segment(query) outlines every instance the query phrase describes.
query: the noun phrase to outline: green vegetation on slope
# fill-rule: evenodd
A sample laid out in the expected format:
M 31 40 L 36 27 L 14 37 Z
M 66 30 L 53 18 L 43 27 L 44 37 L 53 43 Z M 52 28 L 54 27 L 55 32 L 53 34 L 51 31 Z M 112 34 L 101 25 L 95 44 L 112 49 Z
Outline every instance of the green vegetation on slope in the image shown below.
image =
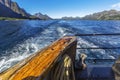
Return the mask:
M 0 20 L 25 20 L 21 18 L 16 18 L 4 17 L 0 17 Z

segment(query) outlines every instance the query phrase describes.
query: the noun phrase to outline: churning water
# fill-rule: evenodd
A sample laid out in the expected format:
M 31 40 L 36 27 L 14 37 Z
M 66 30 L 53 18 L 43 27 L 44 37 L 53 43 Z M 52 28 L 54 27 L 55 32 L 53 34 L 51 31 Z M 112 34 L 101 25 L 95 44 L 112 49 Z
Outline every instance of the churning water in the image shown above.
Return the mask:
M 49 20 L 47 21 L 35 20 L 28 21 L 30 20 L 26 20 L 22 21 L 0 21 L 0 72 L 8 68 L 27 57 L 30 55 L 47 46 L 52 42 L 64 36 L 69 35 L 74 35 L 78 33 L 82 34 L 99 33 L 120 33 L 120 21 L 99 21 L 81 20 L 74 20 L 70 21 L 60 20 Z M 88 36 L 81 36 L 83 37 L 78 37 L 78 47 L 84 47 L 82 48 L 91 47 L 120 47 L 120 36 L 98 36 L 94 37 Z M 110 50 L 112 49 L 103 50 L 105 49 L 90 49 L 88 50 L 85 49 L 81 50 L 77 50 L 77 54 L 84 53 L 88 54 L 88 58 L 110 59 L 114 59 L 117 58 L 120 53 L 120 50 L 118 49 Z

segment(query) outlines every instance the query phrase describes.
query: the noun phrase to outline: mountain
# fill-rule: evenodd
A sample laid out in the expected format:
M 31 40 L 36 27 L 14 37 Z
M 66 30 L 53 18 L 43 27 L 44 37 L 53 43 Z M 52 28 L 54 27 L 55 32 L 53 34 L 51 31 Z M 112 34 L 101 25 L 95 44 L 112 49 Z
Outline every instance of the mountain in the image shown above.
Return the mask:
M 5 17 L 18 18 L 24 18 L 22 15 L 17 13 L 13 11 L 9 8 L 0 3 L 0 17 Z
M 12 2 L 11 5 L 11 7 L 10 8 L 15 12 L 22 15 L 22 16 L 29 17 L 30 17 L 30 14 L 25 11 L 24 9 L 20 8 L 16 2 Z
M 4 17 L 17 18 L 21 18 L 34 19 L 39 19 L 46 20 L 51 19 L 48 15 L 44 15 L 40 13 L 36 13 L 35 15 L 31 15 L 24 10 L 24 9 L 19 7 L 19 5 L 15 2 L 14 2 L 11 0 L 0 0 L 0 17 Z
M 47 20 L 52 19 L 52 18 L 45 14 L 46 15 L 44 15 L 39 12 L 40 13 L 35 13 L 34 16 L 38 18 L 43 20 Z
M 0 0 L 0 3 L 4 5 L 9 8 L 11 7 L 11 5 L 12 1 L 10 0 Z
M 120 11 L 115 10 L 111 9 L 113 10 L 104 11 L 92 14 L 88 15 L 84 17 L 82 17 L 82 19 L 93 20 L 120 20 Z
M 0 3 L 6 7 L 10 9 L 14 12 L 18 14 L 20 14 L 25 17 L 29 17 L 31 15 L 28 13 L 23 9 L 19 7 L 17 3 L 10 0 L 0 0 Z M 7 14 L 7 10 L 5 10 L 6 12 Z M 1 11 L 0 10 L 0 12 L 1 12 Z

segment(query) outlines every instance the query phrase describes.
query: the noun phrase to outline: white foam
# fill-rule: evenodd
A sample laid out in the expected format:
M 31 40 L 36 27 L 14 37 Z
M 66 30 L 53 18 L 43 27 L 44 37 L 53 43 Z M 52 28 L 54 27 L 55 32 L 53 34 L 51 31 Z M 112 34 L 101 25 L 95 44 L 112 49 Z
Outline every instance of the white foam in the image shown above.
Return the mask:
M 53 29 L 51 26 L 50 28 L 46 29 L 43 31 L 42 31 L 40 36 L 32 37 L 24 41 L 20 44 L 17 44 L 16 47 L 15 45 L 11 51 L 6 51 L 6 54 L 11 54 L 9 56 L 5 56 L 3 57 L 5 58 L 1 59 L 0 64 L 0 72 L 12 66 L 18 62 L 24 59 L 32 54 L 45 47 L 46 46 L 48 46 L 51 42 L 49 41 L 53 41 L 55 36 L 50 37 L 52 36 L 49 37 L 49 35 L 53 35 L 53 33 L 56 28 Z
M 11 51 L 6 51 L 7 54 L 12 53 L 10 56 L 5 56 L 5 58 L 3 58 L 0 62 L 0 72 L 12 66 L 18 62 L 24 59 L 32 54 L 36 52 L 40 49 L 44 47 L 46 43 L 45 42 L 43 46 L 43 43 L 41 47 L 40 45 L 42 44 L 38 44 L 42 42 L 41 41 L 40 37 L 35 37 L 37 38 L 31 38 L 25 41 L 21 44 L 16 45 Z
M 24 41 L 20 44 L 17 44 L 16 47 L 15 45 L 11 51 L 6 51 L 6 54 L 11 54 L 8 56 L 3 56 L 3 57 L 0 61 L 0 71 L 2 71 L 12 66 L 18 62 L 24 59 L 34 53 L 43 48 L 51 43 L 50 41 L 53 41 L 58 38 L 61 37 L 65 36 L 66 35 L 73 34 L 77 31 L 74 31 L 72 28 L 68 27 L 63 27 L 59 25 L 52 25 L 48 27 L 43 30 L 39 36 L 33 37 L 32 39 L 32 37 Z M 114 59 L 115 57 L 107 53 L 104 52 L 106 51 L 102 49 L 94 50 L 92 49 L 91 51 L 95 53 L 94 55 L 96 55 L 98 57 L 107 58 Z M 81 47 L 100 47 L 94 44 L 95 43 L 90 43 L 90 42 L 82 38 L 78 38 L 78 45 L 76 46 Z M 85 51 L 87 55 L 89 55 L 91 54 L 87 51 L 89 50 L 82 50 L 84 51 L 77 50 L 77 54 L 80 54 L 82 52 L 84 53 Z M 69 22 L 62 20 L 63 21 L 59 21 L 58 24 L 70 24 Z M 39 25 L 36 23 L 34 25 L 30 25 L 35 27 L 36 26 L 38 27 Z M 40 26 L 45 25 L 46 25 L 47 22 L 44 23 L 43 21 L 42 24 Z M 74 23 L 71 25 L 75 25 L 79 26 L 80 23 L 74 24 Z M 28 35 L 27 31 L 25 34 Z M 115 41 L 114 44 L 117 44 Z M 86 28 L 84 27 L 83 27 L 84 29 L 83 30 Z M 77 56 L 76 56 L 77 58 L 79 57 Z M 99 52 L 100 54 L 97 53 Z M 29 34 L 31 34 L 30 32 Z M 87 32 L 87 29 L 86 30 Z
M 5 61 L 5 59 L 2 59 L 0 62 L 0 68 L 1 68 Z
M 85 50 L 78 50 L 77 53 L 77 60 L 78 58 L 78 54 L 82 53 L 86 53 L 87 55 L 91 55 L 89 54 L 93 55 L 92 53 L 93 51 L 94 55 L 94 56 L 95 56 L 102 59 L 115 59 L 115 57 L 114 56 L 109 54 L 110 53 L 106 53 L 104 49 L 90 49 L 92 52 L 90 54 L 87 49 Z M 96 45 L 85 40 L 86 39 L 78 38 L 78 43 L 77 47 L 78 47 L 82 48 L 81 47 L 86 48 L 89 47 L 87 48 L 92 47 L 98 48 L 97 47 L 99 48 L 100 47 Z M 92 58 L 90 57 L 88 56 L 88 58 Z M 99 54 L 98 55 L 98 53 L 99 53 Z M 94 58 L 95 58 L 96 57 L 94 57 Z

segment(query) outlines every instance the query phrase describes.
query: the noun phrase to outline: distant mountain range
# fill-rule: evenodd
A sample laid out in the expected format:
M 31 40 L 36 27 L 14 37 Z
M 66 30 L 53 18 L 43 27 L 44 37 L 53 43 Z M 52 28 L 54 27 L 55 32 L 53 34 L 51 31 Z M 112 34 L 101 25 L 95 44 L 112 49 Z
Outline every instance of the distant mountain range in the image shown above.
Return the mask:
M 69 17 L 65 16 L 67 17 L 63 17 L 60 19 L 69 20 L 78 20 L 82 18 L 80 17 Z
M 120 20 L 120 11 L 115 10 L 111 9 L 113 10 L 104 11 L 96 13 L 90 14 L 91 15 L 87 15 L 84 17 L 62 17 L 62 19 L 69 20 L 77 19 L 88 20 Z
M 15 18 L 20 18 L 35 19 L 40 19 L 44 20 L 53 19 L 51 18 L 47 15 L 44 15 L 40 13 L 40 12 L 33 15 L 32 15 L 28 13 L 22 8 L 21 9 L 17 3 L 10 0 L 0 0 L 0 17 L 4 17 Z M 95 13 L 88 15 L 87 15 L 84 17 L 63 17 L 60 19 L 71 20 L 79 19 L 90 20 L 120 20 L 120 11 L 115 10 L 111 9 L 113 10 L 104 11 Z
M 40 16 L 36 15 L 38 16 L 34 15 L 32 15 L 28 13 L 22 8 L 21 9 L 17 3 L 10 0 L 0 0 L 0 17 L 4 17 L 17 18 L 22 18 L 35 19 L 45 19 L 43 18 L 48 19 L 52 19 L 48 16 L 40 14 L 42 15 Z
M 86 16 L 80 19 L 84 19 L 97 20 L 120 20 L 120 11 L 115 10 L 111 9 L 113 10 L 105 11 L 104 11 L 96 13 L 89 15 Z

